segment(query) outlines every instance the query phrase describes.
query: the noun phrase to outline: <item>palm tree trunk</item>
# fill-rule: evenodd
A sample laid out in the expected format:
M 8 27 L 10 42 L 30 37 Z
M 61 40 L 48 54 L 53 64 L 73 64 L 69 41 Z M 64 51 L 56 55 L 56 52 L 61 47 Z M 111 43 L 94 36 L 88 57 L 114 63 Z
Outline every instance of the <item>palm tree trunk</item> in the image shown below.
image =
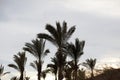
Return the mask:
M 57 75 L 55 73 L 55 80 L 57 80 Z
M 21 72 L 20 79 L 18 80 L 23 80 L 23 75 L 24 77 L 23 72 Z
M 38 71 L 38 80 L 41 80 L 41 68 L 39 68 Z
M 94 76 L 93 69 L 91 71 L 91 80 L 93 80 Z
M 62 68 L 60 67 L 58 71 L 58 80 L 62 80 L 63 78 L 62 72 Z
M 75 77 L 74 75 L 75 80 L 77 80 L 77 69 L 75 69 Z
M 38 72 L 38 80 L 40 80 L 40 72 Z
M 75 73 L 74 80 L 77 80 L 77 60 L 75 60 Z
M 41 80 L 41 72 L 42 66 L 40 56 L 39 58 L 38 69 L 38 80 Z

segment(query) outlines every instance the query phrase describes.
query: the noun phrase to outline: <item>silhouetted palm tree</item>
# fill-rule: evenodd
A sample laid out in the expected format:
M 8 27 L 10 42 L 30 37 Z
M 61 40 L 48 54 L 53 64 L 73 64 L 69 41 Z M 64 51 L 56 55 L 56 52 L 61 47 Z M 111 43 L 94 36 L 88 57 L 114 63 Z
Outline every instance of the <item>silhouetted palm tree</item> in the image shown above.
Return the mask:
M 85 70 L 83 69 L 79 69 L 77 72 L 77 80 L 79 79 L 80 80 L 85 80 Z
M 62 64 L 60 66 L 59 64 L 58 73 L 58 79 L 61 80 L 63 79 L 63 74 L 61 73 L 62 67 L 65 65 L 61 63 L 63 63 L 64 63 L 61 58 L 65 56 L 64 54 L 66 54 L 62 51 L 65 50 L 62 48 L 64 48 L 66 43 L 67 43 L 68 40 L 71 36 L 75 30 L 75 26 L 71 27 L 68 31 L 67 28 L 67 23 L 65 22 L 64 21 L 62 27 L 59 22 L 56 22 L 57 29 L 56 27 L 55 29 L 52 25 L 48 24 L 46 26 L 46 30 L 49 30 L 47 31 L 51 34 L 50 35 L 45 33 L 42 33 L 38 34 L 38 38 L 42 38 L 46 39 L 55 45 L 58 49 L 56 54 L 56 58 L 57 58 L 60 60 L 57 60 L 61 62 L 58 62 Z M 58 57 L 59 55 L 59 58 Z M 66 62 L 66 59 L 65 60 Z
M 45 41 L 42 39 L 35 39 L 37 40 L 32 40 L 32 43 L 26 43 L 25 46 L 27 46 L 23 48 L 24 50 L 29 52 L 30 53 L 34 56 L 35 56 L 35 57 L 37 60 L 30 64 L 31 66 L 37 70 L 38 74 L 38 80 L 40 80 L 41 72 L 43 60 L 44 56 L 48 55 L 46 54 L 50 52 L 49 51 L 47 48 L 45 51 Z
M 94 77 L 94 75 L 93 71 L 96 63 L 96 59 L 95 59 L 89 58 L 91 59 L 86 59 L 86 62 L 83 63 L 83 67 L 84 66 L 90 69 L 91 71 L 91 79 L 95 78 Z
M 25 66 L 27 59 L 26 55 L 25 57 L 25 52 L 19 52 L 18 55 L 14 55 L 14 62 L 17 64 L 9 64 L 8 66 L 13 68 L 19 71 L 20 72 L 20 76 L 19 80 L 24 80 L 24 76 Z
M 47 65 L 47 67 L 49 67 L 51 72 L 54 73 L 55 77 L 55 80 L 57 80 L 57 74 L 58 66 L 58 62 L 56 57 L 52 58 L 51 59 L 52 63 Z
M 0 65 L 0 80 L 1 80 L 1 77 L 11 72 L 4 72 L 4 66 Z
M 83 50 L 85 42 L 86 41 L 79 41 L 79 39 L 76 39 L 75 42 L 75 44 L 71 43 L 69 44 L 68 42 L 68 48 L 69 54 L 68 55 L 73 59 L 74 63 L 73 66 L 74 64 L 74 74 L 75 72 L 74 76 L 74 80 L 77 80 L 77 71 L 79 67 L 78 65 L 79 59 L 81 56 L 82 54 L 83 56 Z
M 72 80 L 72 76 L 73 78 L 72 73 L 72 72 L 74 69 L 74 65 L 73 61 L 68 61 L 64 67 L 64 76 L 66 80 Z

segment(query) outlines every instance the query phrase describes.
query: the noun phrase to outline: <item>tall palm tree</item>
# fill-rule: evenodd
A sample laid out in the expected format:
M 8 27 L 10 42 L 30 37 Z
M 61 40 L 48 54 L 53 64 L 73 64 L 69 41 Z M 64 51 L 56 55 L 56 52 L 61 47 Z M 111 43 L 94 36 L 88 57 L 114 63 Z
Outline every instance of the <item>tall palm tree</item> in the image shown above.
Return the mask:
M 26 54 L 25 56 L 25 52 L 19 52 L 18 55 L 14 55 L 14 62 L 17 64 L 9 64 L 8 66 L 13 68 L 19 71 L 20 72 L 20 76 L 19 80 L 24 80 L 24 76 L 25 66 L 27 59 Z
M 73 59 L 74 63 L 74 71 L 75 75 L 74 76 L 74 80 L 77 80 L 77 71 L 79 67 L 78 65 L 79 59 L 83 54 L 83 50 L 85 42 L 86 41 L 79 41 L 78 37 L 75 41 L 75 44 L 71 43 L 69 44 L 68 42 L 68 49 L 69 53 L 68 56 L 69 56 Z
M 47 54 L 48 52 L 49 54 L 49 50 L 47 49 L 45 49 L 45 40 L 41 39 L 35 39 L 37 40 L 32 40 L 32 43 L 26 43 L 25 46 L 27 47 L 22 48 L 26 51 L 27 51 L 34 56 L 37 60 L 36 60 L 32 63 L 30 65 L 37 70 L 38 74 L 38 80 L 42 80 L 40 79 L 42 66 L 43 60 L 43 59 Z
M 61 63 L 61 64 L 58 69 L 58 79 L 61 80 L 62 80 L 63 76 L 61 72 L 63 66 L 64 66 L 61 62 L 62 62 L 61 59 L 64 55 L 65 56 L 63 51 L 65 46 L 65 45 L 71 36 L 74 32 L 75 30 L 75 26 L 71 27 L 68 31 L 67 28 L 67 23 L 65 22 L 64 21 L 62 27 L 59 22 L 56 22 L 57 29 L 56 27 L 55 29 L 52 25 L 48 24 L 46 25 L 46 29 L 50 34 L 51 35 L 44 33 L 42 33 L 38 34 L 38 38 L 42 38 L 46 39 L 55 45 L 58 49 L 56 55 L 57 58 L 59 54 L 59 56 L 60 56 L 58 61 L 61 61 L 58 63 Z
M 95 78 L 94 77 L 94 75 L 93 71 L 96 63 L 96 59 L 95 59 L 89 58 L 91 59 L 86 59 L 86 62 L 83 63 L 83 67 L 84 66 L 90 69 L 91 71 L 91 79 Z
M 1 77 L 11 72 L 4 72 L 4 66 L 0 65 L 0 80 L 1 80 Z

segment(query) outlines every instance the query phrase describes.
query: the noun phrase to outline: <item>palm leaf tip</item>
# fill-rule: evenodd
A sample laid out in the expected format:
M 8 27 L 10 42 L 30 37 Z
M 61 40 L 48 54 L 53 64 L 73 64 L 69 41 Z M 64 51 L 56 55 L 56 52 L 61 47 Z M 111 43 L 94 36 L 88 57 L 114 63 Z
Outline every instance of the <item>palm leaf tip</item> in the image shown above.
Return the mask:
M 70 28 L 67 33 L 66 39 L 68 40 L 72 35 L 75 31 L 76 30 L 75 26 L 74 26 Z

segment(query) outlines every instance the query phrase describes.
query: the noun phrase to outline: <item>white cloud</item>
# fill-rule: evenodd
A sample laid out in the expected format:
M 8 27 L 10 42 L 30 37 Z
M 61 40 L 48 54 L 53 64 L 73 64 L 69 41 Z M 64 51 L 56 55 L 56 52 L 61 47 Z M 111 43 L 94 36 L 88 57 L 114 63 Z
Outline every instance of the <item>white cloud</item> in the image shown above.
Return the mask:
M 119 10 L 120 6 L 119 3 L 120 1 L 118 0 L 70 0 L 66 1 L 67 2 L 63 5 L 65 6 L 69 9 L 77 10 L 77 11 L 89 13 L 94 13 L 94 15 L 98 14 L 99 15 L 105 16 L 116 17 L 120 17 L 120 8 Z

